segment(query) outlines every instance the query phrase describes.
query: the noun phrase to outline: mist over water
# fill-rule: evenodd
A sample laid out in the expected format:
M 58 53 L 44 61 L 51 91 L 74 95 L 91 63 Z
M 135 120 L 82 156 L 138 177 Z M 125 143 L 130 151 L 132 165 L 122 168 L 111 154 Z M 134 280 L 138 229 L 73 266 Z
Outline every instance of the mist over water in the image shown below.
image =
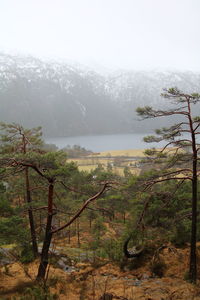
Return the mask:
M 143 141 L 143 137 L 148 134 L 119 134 L 117 135 L 99 135 L 85 136 L 65 137 L 45 138 L 45 142 L 51 144 L 55 144 L 60 150 L 68 145 L 72 146 L 74 145 L 78 145 L 94 152 L 97 152 L 113 150 L 138 149 L 143 149 L 153 147 L 159 147 L 163 145 L 163 143 L 154 143 L 148 144 Z

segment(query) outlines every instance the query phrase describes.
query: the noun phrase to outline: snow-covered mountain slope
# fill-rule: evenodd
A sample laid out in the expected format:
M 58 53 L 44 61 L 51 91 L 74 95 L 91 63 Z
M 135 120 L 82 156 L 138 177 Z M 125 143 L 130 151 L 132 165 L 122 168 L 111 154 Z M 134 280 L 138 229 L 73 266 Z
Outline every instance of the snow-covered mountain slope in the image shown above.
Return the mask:
M 151 126 L 158 127 L 158 121 L 153 125 L 136 121 L 135 109 L 139 106 L 148 105 L 165 106 L 165 100 L 160 97 L 163 87 L 169 87 L 176 86 L 185 91 L 200 92 L 200 74 L 188 72 L 167 72 L 117 71 L 104 76 L 80 65 L 52 62 L 47 62 L 31 57 L 13 56 L 1 53 L 0 56 L 0 101 L 1 105 L 0 114 L 0 120 L 8 122 L 19 122 L 27 127 L 42 126 L 45 134 L 50 136 L 59 136 L 93 134 L 119 133 L 126 132 L 142 132 L 149 130 Z

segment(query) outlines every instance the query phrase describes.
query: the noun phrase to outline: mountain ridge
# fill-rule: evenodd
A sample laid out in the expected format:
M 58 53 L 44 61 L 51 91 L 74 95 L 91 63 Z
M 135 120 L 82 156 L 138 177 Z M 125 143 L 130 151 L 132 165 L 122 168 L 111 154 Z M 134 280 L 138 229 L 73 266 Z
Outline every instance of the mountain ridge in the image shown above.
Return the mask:
M 65 136 L 82 135 L 142 132 L 159 127 L 159 121 L 155 120 L 141 123 L 137 121 L 135 110 L 138 106 L 151 105 L 158 107 L 166 108 L 165 99 L 159 97 L 163 87 L 170 87 L 175 86 L 187 92 L 196 92 L 200 91 L 200 74 L 191 72 L 149 71 L 115 71 L 103 76 L 103 75 L 81 65 L 70 64 L 53 61 L 49 62 L 45 61 L 29 56 L 16 56 L 0 53 L 0 99 L 1 105 L 0 120 L 6 122 L 16 122 L 28 127 L 42 126 L 45 136 Z

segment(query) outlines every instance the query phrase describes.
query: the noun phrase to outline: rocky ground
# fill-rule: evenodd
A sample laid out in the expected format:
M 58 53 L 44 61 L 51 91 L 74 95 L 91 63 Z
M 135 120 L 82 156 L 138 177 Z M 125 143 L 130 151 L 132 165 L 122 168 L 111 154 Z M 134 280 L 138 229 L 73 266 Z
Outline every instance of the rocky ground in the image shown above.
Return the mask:
M 170 247 L 166 247 L 165 249 L 161 249 L 159 253 L 159 261 L 162 263 L 157 270 L 152 268 L 152 260 L 145 263 L 142 267 L 134 266 L 134 262 L 128 262 L 125 266 L 123 271 L 117 266 L 106 261 L 98 262 L 98 266 L 90 263 L 82 262 L 76 263 L 75 266 L 65 270 L 57 267 L 51 266 L 49 270 L 49 278 L 48 283 L 51 293 L 58 295 L 58 299 L 79 300 L 97 300 L 101 299 L 108 300 L 114 299 L 129 300 L 134 300 L 138 299 L 145 300 L 200 300 L 200 280 L 196 286 L 189 283 L 185 280 L 187 278 L 188 254 L 189 248 L 177 249 Z M 34 281 L 38 265 L 38 261 L 27 265 L 23 265 L 17 262 L 2 266 L 0 270 L 0 299 L 20 299 L 27 288 L 35 286 Z M 33 298 L 29 295 L 27 299 L 38 299 Z M 163 270 L 159 276 L 159 268 Z M 132 263 L 132 270 L 129 269 Z M 157 258 L 154 257 L 154 263 Z M 153 271 L 157 272 L 157 276 Z M 104 298 L 100 298 L 104 295 Z

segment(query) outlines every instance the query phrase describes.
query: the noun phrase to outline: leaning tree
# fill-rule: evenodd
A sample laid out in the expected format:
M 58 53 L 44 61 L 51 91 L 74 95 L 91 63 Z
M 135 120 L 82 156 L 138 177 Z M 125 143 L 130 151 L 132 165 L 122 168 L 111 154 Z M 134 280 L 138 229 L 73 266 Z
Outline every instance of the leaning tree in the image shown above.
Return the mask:
M 158 173 L 148 180 L 146 184 L 146 189 L 158 183 L 171 180 L 178 180 L 182 182 L 185 180 L 190 180 L 192 192 L 191 199 L 191 206 L 192 210 L 191 215 L 192 220 L 191 225 L 191 235 L 190 258 L 189 275 L 191 282 L 196 283 L 197 275 L 196 243 L 197 239 L 197 207 L 198 193 L 199 157 L 200 144 L 198 138 L 200 134 L 200 117 L 195 115 L 193 107 L 200 102 L 200 94 L 195 93 L 191 94 L 184 93 L 176 88 L 171 88 L 169 89 L 165 89 L 163 94 L 161 94 L 166 100 L 170 100 L 171 102 L 169 106 L 171 108 L 165 110 L 155 109 L 149 106 L 141 107 L 137 108 L 137 113 L 143 119 L 163 117 L 175 116 L 179 121 L 168 128 L 164 127 L 155 131 L 156 135 L 147 136 L 143 139 L 148 143 L 166 141 L 165 145 L 161 150 L 155 149 L 147 151 L 147 154 L 153 158 L 158 162 L 160 167 L 163 166 Z

